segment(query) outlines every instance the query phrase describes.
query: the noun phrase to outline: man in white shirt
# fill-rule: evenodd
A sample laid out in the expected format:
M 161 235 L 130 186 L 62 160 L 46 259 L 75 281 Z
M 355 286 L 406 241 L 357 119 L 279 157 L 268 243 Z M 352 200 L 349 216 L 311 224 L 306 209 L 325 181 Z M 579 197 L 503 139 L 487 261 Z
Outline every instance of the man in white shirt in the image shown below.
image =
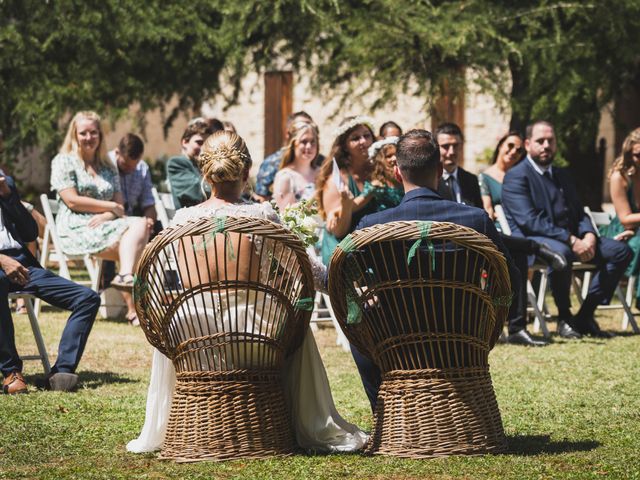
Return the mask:
M 69 391 L 75 389 L 78 379 L 75 371 L 80 360 L 100 304 L 100 298 L 94 291 L 58 276 L 42 267 L 25 246 L 27 242 L 35 240 L 38 234 L 38 228 L 36 222 L 21 202 L 14 183 L 10 177 L 0 175 L 0 370 L 4 376 L 3 393 L 9 394 L 28 393 L 28 388 L 22 373 L 22 362 L 16 349 L 14 327 L 8 300 L 8 293 L 19 291 L 30 293 L 57 307 L 72 311 L 65 327 L 60 341 L 57 359 L 49 374 L 42 383 L 43 388 L 61 391 Z

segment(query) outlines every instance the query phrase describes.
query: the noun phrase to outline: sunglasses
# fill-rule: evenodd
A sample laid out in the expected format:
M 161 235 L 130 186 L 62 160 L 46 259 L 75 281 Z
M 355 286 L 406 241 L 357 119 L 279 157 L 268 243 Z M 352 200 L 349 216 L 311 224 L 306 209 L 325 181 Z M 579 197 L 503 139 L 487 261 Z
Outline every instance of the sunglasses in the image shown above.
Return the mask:
M 522 153 L 524 152 L 524 148 L 522 146 L 518 147 L 516 147 L 516 145 L 512 143 L 505 144 L 507 145 L 508 151 L 515 150 L 516 153 Z

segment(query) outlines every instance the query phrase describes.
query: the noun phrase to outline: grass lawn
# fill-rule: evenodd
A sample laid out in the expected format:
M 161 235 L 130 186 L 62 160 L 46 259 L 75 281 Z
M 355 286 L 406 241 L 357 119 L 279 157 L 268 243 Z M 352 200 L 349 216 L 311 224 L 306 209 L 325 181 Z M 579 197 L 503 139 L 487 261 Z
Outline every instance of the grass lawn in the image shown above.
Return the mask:
M 78 392 L 70 394 L 32 391 L 29 395 L 13 396 L 0 395 L 0 479 L 37 478 L 52 479 L 127 478 L 161 479 L 168 478 L 403 478 L 640 478 L 640 336 L 624 334 L 607 341 L 596 340 L 566 341 L 556 338 L 553 345 L 539 350 L 499 344 L 490 355 L 494 383 L 509 444 L 509 454 L 445 458 L 420 461 L 350 454 L 318 456 L 298 455 L 282 459 L 181 464 L 157 460 L 154 454 L 137 455 L 125 452 L 125 443 L 138 435 L 143 422 L 150 360 L 150 348 L 141 330 L 118 321 L 98 320 L 95 325 L 78 372 L 82 385 Z M 332 328 L 321 328 L 316 337 L 327 369 L 337 407 L 344 417 L 368 430 L 373 425 L 368 404 L 351 356 L 335 346 L 335 334 Z M 42 329 L 53 362 L 66 313 L 46 311 L 41 318 Z M 35 347 L 26 316 L 15 316 L 18 346 L 22 354 L 35 353 Z M 600 313 L 601 326 L 619 330 L 621 312 Z M 42 372 L 40 363 L 31 361 L 25 363 L 25 374 L 30 384 Z

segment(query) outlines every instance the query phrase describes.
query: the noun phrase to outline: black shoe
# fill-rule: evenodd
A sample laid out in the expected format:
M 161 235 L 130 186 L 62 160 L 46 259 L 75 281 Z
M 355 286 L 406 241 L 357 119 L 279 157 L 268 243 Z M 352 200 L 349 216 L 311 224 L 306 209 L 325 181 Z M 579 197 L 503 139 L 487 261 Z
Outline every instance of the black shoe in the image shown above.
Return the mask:
M 78 375 L 72 373 L 62 372 L 58 372 L 36 380 L 36 387 L 45 390 L 69 392 L 76 389 L 78 381 Z
M 557 332 L 560 337 L 570 339 L 581 339 L 582 335 L 571 326 L 568 321 L 564 320 L 558 320 Z
M 526 329 L 523 329 L 518 331 L 507 336 L 505 340 L 505 343 L 517 345 L 521 345 L 533 347 L 541 347 L 549 345 L 547 341 L 533 339 L 529 333 Z
M 540 259 L 544 261 L 552 270 L 557 271 L 566 269 L 568 264 L 564 256 L 557 252 L 551 249 L 550 247 L 543 243 L 539 243 L 539 249 L 537 255 Z
M 589 318 L 583 319 L 576 318 L 574 322 L 575 324 L 575 329 L 582 334 L 590 336 L 596 338 L 601 338 L 606 339 L 614 337 L 615 335 L 609 332 L 604 331 L 600 329 L 600 327 L 594 318 L 591 315 Z

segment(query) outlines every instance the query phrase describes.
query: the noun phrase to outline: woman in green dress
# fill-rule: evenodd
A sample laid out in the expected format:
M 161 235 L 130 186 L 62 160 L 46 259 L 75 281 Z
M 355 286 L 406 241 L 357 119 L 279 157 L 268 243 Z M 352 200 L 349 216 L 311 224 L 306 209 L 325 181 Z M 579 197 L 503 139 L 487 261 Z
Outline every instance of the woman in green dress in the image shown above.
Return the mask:
M 524 155 L 523 140 L 519 133 L 512 131 L 502 137 L 498 142 L 492 158 L 492 165 L 479 175 L 479 180 L 483 206 L 491 219 L 496 220 L 495 206 L 501 204 L 502 185 L 506 172 L 520 161 Z
M 621 155 L 616 159 L 609 174 L 610 192 L 616 215 L 608 226 L 601 228 L 601 234 L 606 237 L 628 242 L 629 247 L 634 251 L 634 256 L 625 273 L 628 277 L 640 274 L 640 236 L 638 232 L 640 225 L 640 181 L 640 128 L 636 128 L 626 138 L 623 143 Z M 640 281 L 636 292 L 636 308 L 640 308 Z
M 369 158 L 372 163 L 373 171 L 371 177 L 371 181 L 366 181 L 364 188 L 360 195 L 365 196 L 372 194 L 375 201 L 377 211 L 381 211 L 399 205 L 404 195 L 403 185 L 394 177 L 394 168 L 397 164 L 396 159 L 396 145 L 399 137 L 395 136 L 390 136 L 373 143 L 369 149 Z
M 321 244 L 321 254 L 323 263 L 327 264 L 340 239 L 352 231 L 363 216 L 377 211 L 373 193 L 361 196 L 366 182 L 371 180 L 372 168 L 368 155 L 368 150 L 374 140 L 372 121 L 366 116 L 346 117 L 336 131 L 331 153 L 322 164 L 316 182 L 316 197 L 320 213 L 325 221 Z
M 94 112 L 78 112 L 71 121 L 64 141 L 59 153 L 53 159 L 51 169 L 51 189 L 57 192 L 59 210 L 56 220 L 56 229 L 64 253 L 75 255 L 91 254 L 108 260 L 119 261 L 121 269 L 111 285 L 122 290 L 127 309 L 127 319 L 133 326 L 138 324 L 131 292 L 133 285 L 133 269 L 148 240 L 149 230 L 146 220 L 141 217 L 126 217 L 118 174 L 113 164 L 108 160 L 104 138 L 100 125 L 100 117 Z

